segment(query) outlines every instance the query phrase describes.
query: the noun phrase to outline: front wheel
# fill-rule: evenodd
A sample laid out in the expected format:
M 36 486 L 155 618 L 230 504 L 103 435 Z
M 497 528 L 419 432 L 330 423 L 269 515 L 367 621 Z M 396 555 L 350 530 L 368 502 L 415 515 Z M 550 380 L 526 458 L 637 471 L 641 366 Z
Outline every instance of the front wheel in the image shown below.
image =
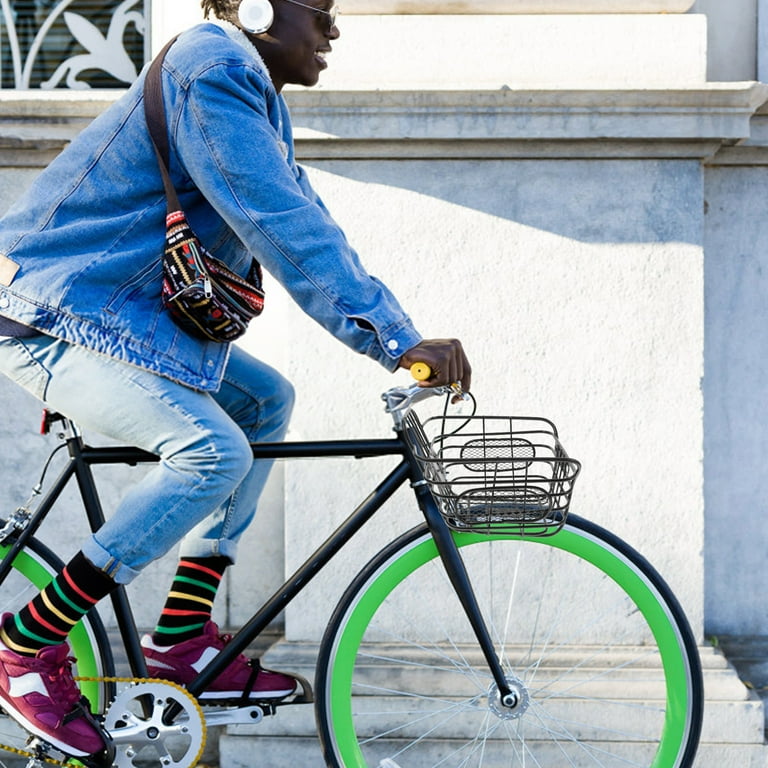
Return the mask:
M 688 768 L 693 764 L 702 720 L 703 690 L 697 647 L 683 612 L 668 586 L 646 560 L 619 539 L 598 526 L 571 515 L 564 528 L 552 537 L 530 538 L 509 535 L 454 533 L 516 703 L 505 707 L 439 559 L 433 539 L 423 525 L 400 537 L 374 558 L 349 587 L 335 611 L 322 642 L 316 683 L 318 727 L 327 765 L 339 768 L 460 768 L 487 766 L 636 766 L 644 768 Z

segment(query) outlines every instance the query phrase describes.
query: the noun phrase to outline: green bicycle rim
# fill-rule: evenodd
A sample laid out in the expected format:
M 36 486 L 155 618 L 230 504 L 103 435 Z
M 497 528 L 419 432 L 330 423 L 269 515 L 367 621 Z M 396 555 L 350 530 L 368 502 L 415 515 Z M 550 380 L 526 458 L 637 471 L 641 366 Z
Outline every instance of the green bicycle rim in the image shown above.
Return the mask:
M 673 622 L 655 590 L 641 578 L 628 560 L 618 552 L 606 550 L 589 532 L 576 533 L 565 527 L 555 535 L 544 539 L 526 538 L 526 541 L 555 547 L 575 555 L 591 563 L 616 582 L 633 600 L 650 627 L 661 655 L 666 685 L 666 708 L 664 724 L 658 749 L 649 768 L 669 768 L 676 765 L 684 751 L 688 736 L 688 714 L 692 711 L 690 675 Z M 356 653 L 369 622 L 388 594 L 411 573 L 437 556 L 436 546 L 430 537 L 403 552 L 379 571 L 351 610 L 336 648 L 329 704 L 339 756 L 345 768 L 368 768 L 355 734 L 351 705 L 351 692 Z M 517 540 L 522 537 L 511 535 L 490 536 L 466 533 L 453 533 L 458 547 L 490 540 Z
M 93 642 L 82 619 L 73 628 L 68 639 L 73 654 L 77 660 L 77 675 L 83 677 L 96 677 L 100 675 L 100 667 L 94 651 Z M 42 590 L 56 576 L 42 562 L 23 549 L 16 557 L 13 567 L 26 578 L 38 589 Z M 81 682 L 80 686 L 82 693 L 95 705 L 104 703 L 99 701 L 100 695 L 98 682 Z M 0 558 L 6 555 L 9 547 L 0 545 Z

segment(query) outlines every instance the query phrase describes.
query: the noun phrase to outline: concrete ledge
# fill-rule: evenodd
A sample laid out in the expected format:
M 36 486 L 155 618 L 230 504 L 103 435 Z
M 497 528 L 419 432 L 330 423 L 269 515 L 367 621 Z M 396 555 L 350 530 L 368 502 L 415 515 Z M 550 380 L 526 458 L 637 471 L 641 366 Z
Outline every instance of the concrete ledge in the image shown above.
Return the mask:
M 711 84 L 703 88 L 662 91 L 644 90 L 515 91 L 511 90 L 464 92 L 341 92 L 299 91 L 288 94 L 295 127 L 298 152 L 302 159 L 338 157 L 351 158 L 418 157 L 510 158 L 667 157 L 707 159 L 716 156 L 722 147 L 736 144 L 750 138 L 754 113 L 768 98 L 768 86 L 755 83 Z
M 756 83 L 709 84 L 700 88 L 660 90 L 517 90 L 505 89 L 490 91 L 337 91 L 332 94 L 315 90 L 295 91 L 287 95 L 290 105 L 297 137 L 301 139 L 362 138 L 376 139 L 542 139 L 559 140 L 592 139 L 608 140 L 619 139 L 706 139 L 739 140 L 750 136 L 750 120 L 758 108 L 768 100 L 768 85 Z
M 707 163 L 711 165 L 728 166 L 763 166 L 768 165 L 768 105 L 764 105 L 751 120 L 750 137 L 733 146 L 723 148 Z
M 504 89 L 489 91 L 348 91 L 295 90 L 287 94 L 293 117 L 298 151 L 300 158 L 361 157 L 679 157 L 707 159 L 733 144 L 766 155 L 765 115 L 754 116 L 768 100 L 768 85 L 752 82 L 705 85 L 699 88 L 664 90 L 557 90 L 523 91 Z M 8 91 L 0 93 L 0 162 L 11 167 L 43 166 L 95 117 L 118 98 L 121 91 L 77 92 Z M 747 143 L 755 131 L 754 146 Z

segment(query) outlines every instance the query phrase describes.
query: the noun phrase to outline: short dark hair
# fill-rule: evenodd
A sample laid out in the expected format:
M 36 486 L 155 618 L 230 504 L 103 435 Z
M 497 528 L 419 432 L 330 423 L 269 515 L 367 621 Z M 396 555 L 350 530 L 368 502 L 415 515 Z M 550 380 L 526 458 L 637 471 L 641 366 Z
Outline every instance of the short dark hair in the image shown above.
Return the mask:
M 239 0 L 201 0 L 201 5 L 206 19 L 210 17 L 211 13 L 218 18 L 226 20 L 236 17 L 238 7 L 240 3 Z

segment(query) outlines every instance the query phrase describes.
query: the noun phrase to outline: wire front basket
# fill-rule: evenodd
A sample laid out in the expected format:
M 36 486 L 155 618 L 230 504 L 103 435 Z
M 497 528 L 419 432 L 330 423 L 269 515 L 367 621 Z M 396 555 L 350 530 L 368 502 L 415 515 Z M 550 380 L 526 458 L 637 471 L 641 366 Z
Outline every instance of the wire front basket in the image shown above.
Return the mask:
M 412 410 L 404 421 L 404 435 L 409 444 L 445 520 L 455 530 L 485 533 L 509 533 L 530 536 L 543 536 L 555 534 L 565 522 L 575 481 L 580 471 L 580 462 L 568 457 L 559 441 L 555 425 L 546 419 L 530 417 L 440 416 L 428 419 L 422 424 Z

